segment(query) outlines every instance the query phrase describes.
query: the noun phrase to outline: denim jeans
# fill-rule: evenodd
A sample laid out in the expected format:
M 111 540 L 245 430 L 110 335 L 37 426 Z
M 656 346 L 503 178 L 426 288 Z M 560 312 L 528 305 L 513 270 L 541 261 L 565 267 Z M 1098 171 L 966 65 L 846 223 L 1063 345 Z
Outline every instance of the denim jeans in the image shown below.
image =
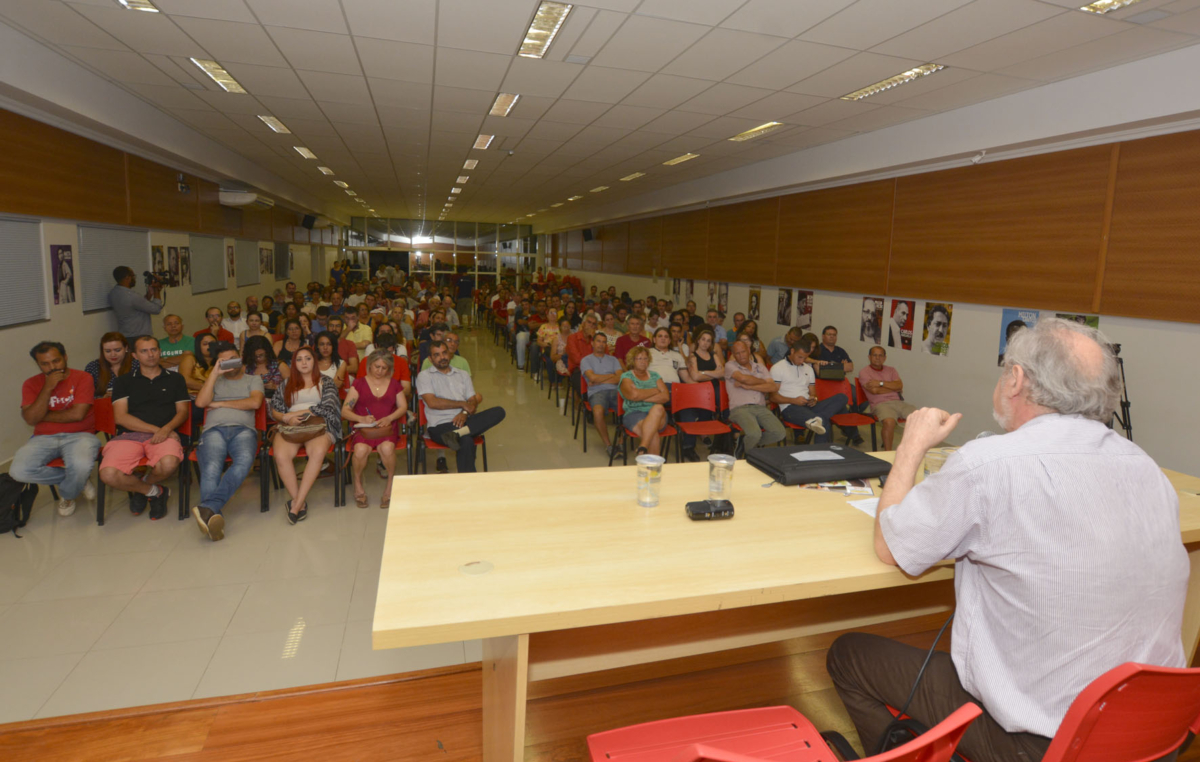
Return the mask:
M 74 500 L 82 490 L 96 464 L 96 457 L 101 444 L 95 434 L 81 432 L 33 436 L 14 455 L 9 472 L 10 476 L 19 482 L 56 486 L 63 500 Z M 46 467 L 47 463 L 57 458 L 63 458 L 66 467 Z
M 813 439 L 814 443 L 827 443 L 833 441 L 832 427 L 829 420 L 832 415 L 839 414 L 845 410 L 848 400 L 845 394 L 837 394 L 818 402 L 812 407 L 793 404 L 787 406 L 781 413 L 781 417 L 791 423 L 799 425 L 803 425 L 812 418 L 820 418 L 826 433 L 815 435 Z
M 528 330 L 517 332 L 515 339 L 516 343 L 516 357 L 518 369 L 524 369 L 526 358 L 526 351 L 530 341 L 530 334 Z
M 200 469 L 200 486 L 201 500 L 199 505 L 219 514 L 224 506 L 242 484 L 252 467 L 257 453 L 258 433 L 255 429 L 242 426 L 222 426 L 204 430 L 196 452 Z M 222 476 L 227 456 L 233 461 Z

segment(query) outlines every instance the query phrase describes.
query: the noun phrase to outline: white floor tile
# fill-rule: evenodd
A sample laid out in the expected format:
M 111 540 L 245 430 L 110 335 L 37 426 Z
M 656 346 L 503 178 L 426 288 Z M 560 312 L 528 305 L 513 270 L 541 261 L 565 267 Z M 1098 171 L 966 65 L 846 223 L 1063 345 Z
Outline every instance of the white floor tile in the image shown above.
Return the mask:
M 219 647 L 193 696 L 199 698 L 270 690 L 335 681 L 345 624 L 310 626 L 300 620 L 292 628 L 268 632 L 226 636 L 221 639 Z
M 5 661 L 0 661 L 0 723 L 18 722 L 33 719 L 46 700 L 54 693 L 83 657 L 84 653 L 75 653 Z
M 86 652 L 95 644 L 132 598 L 132 593 L 126 595 L 30 602 L 14 604 L 0 616 L 0 660 Z
M 71 556 L 58 565 L 22 597 L 22 602 L 134 593 L 140 589 L 167 557 L 168 553 L 164 551 L 154 551 L 106 555 L 84 556 Z
M 346 680 L 426 669 L 463 663 L 464 654 L 461 642 L 382 650 L 371 650 L 371 621 L 356 621 L 347 623 L 337 673 L 337 680 Z
M 158 643 L 167 643 L 223 636 L 249 585 L 239 584 L 189 589 L 142 592 L 134 597 L 93 646 L 97 650 L 102 650 Z
M 365 572 L 360 571 L 356 576 L 349 612 L 347 617 L 347 621 L 369 621 L 373 620 L 378 588 L 379 577 L 378 570 Z
M 47 717 L 124 707 L 185 700 L 190 698 L 206 669 L 219 642 L 218 637 L 166 644 L 159 644 L 89 652 L 37 713 L 37 717 Z
M 271 631 L 291 628 L 299 621 L 303 621 L 309 626 L 346 622 L 354 584 L 354 575 L 339 575 L 333 577 L 269 580 L 251 583 L 226 630 L 229 635 Z
M 291 527 L 291 531 L 277 536 L 268 549 L 255 575 L 257 580 L 280 579 L 290 579 L 306 577 L 326 577 L 356 573 L 359 553 L 363 543 L 362 536 L 346 537 L 335 534 L 320 534 L 316 532 L 307 532 L 309 520 Z
M 203 537 L 196 528 L 199 541 L 194 545 L 186 539 L 175 548 L 147 582 L 143 589 L 147 591 L 189 588 L 252 582 L 272 540 L 268 538 L 229 537 L 216 543 Z

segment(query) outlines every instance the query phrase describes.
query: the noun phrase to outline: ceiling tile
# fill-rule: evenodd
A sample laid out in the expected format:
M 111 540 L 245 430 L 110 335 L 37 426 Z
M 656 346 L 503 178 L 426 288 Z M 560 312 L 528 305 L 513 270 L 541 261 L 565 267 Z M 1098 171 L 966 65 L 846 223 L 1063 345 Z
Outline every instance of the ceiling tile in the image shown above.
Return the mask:
M 485 3 L 453 2 L 440 2 L 437 20 L 437 42 L 439 46 L 509 55 L 515 55 L 518 49 L 537 6 L 529 0 L 489 0 Z
M 997 97 L 1030 87 L 1033 83 L 1029 80 L 989 73 L 985 73 L 964 81 L 909 98 L 898 101 L 899 105 L 936 111 L 946 111 Z
M 255 98 L 249 95 L 230 93 L 218 90 L 196 91 L 196 96 L 203 100 L 215 109 L 228 115 L 256 115 L 262 112 L 262 107 Z
M 112 8 L 88 6 L 75 6 L 77 11 L 137 52 L 177 55 L 191 57 L 201 57 L 208 55 L 168 17 L 161 13 L 132 13 L 119 7 L 114 3 Z
M 1195 43 L 1195 38 L 1147 27 L 1135 27 L 1124 32 L 1099 39 L 1003 69 L 999 73 L 1012 76 L 1051 81 L 1100 69 L 1173 48 Z
M 323 115 L 319 119 L 308 119 L 294 118 L 290 120 L 289 127 L 297 135 L 308 140 L 315 140 L 321 137 L 333 137 L 337 134 L 332 124 Z
M 724 83 L 719 83 L 706 91 L 682 104 L 678 108 L 682 111 L 690 111 L 716 115 L 724 115 L 741 108 L 773 93 L 768 90 Z
M 1169 31 L 1185 33 L 1200 36 L 1200 6 L 1196 6 L 1197 10 L 1179 14 L 1170 18 L 1162 20 L 1153 24 L 1155 28 Z
M 756 61 L 786 42 L 786 38 L 728 29 L 716 28 L 662 69 L 663 73 L 717 80 L 723 80 Z
M 640 128 L 643 132 L 674 135 L 684 134 L 693 130 L 708 122 L 713 120 L 713 116 L 708 114 L 682 111 L 671 111 Z
M 881 106 L 873 110 L 836 121 L 830 122 L 825 126 L 837 129 L 851 130 L 857 132 L 868 132 L 884 128 L 930 115 L 931 112 L 899 106 Z
M 975 0 L 975 2 L 944 15 L 920 27 L 893 38 L 873 48 L 874 52 L 917 59 L 927 62 L 936 61 L 943 56 L 972 46 L 1001 35 L 1065 12 L 1061 9 L 1035 0 Z
M 823 127 L 815 127 L 775 141 L 777 144 L 790 146 L 794 149 L 800 149 L 833 142 L 856 134 L 850 131 Z
M 208 130 L 229 130 L 234 128 L 234 124 L 228 117 L 213 110 L 173 109 L 172 113 L 186 124 L 197 129 Z
M 248 23 L 258 23 L 243 0 L 153 0 L 162 13 L 173 15 Z
M 477 134 L 483 120 L 480 115 L 466 112 L 450 111 L 435 111 L 433 113 L 432 128 L 435 132 L 441 130 L 456 132 L 473 132 Z
M 480 90 L 435 86 L 433 105 L 435 109 L 445 111 L 460 111 L 476 114 L 481 117 L 490 109 L 495 97 L 495 92 L 488 90 Z
M 779 90 L 794 84 L 854 55 L 854 51 L 842 48 L 801 41 L 790 41 L 727 79 L 731 83 Z
M 205 102 L 196 97 L 195 93 L 176 84 L 167 85 L 129 84 L 129 89 L 142 95 L 159 105 L 174 111 L 181 109 L 203 110 L 210 113 Z
M 598 118 L 594 123 L 599 126 L 617 127 L 629 130 L 635 130 L 667 112 L 663 109 L 623 105 L 617 105 Z
M 561 99 L 542 116 L 545 121 L 562 122 L 573 124 L 589 124 L 610 108 L 608 104 Z
M 633 15 L 591 61 L 596 65 L 653 72 L 657 71 L 702 37 L 710 28 L 699 25 Z
M 511 56 L 442 47 L 437 47 L 436 84 L 445 86 L 494 91 L 499 88 L 510 60 Z
M 583 69 L 582 65 L 569 63 L 539 60 L 520 57 L 516 57 L 512 61 L 502 88 L 504 92 L 552 98 L 558 98 Z
M 990 40 L 941 58 L 939 62 L 954 67 L 963 67 L 977 71 L 994 71 L 1128 29 L 1128 26 L 1088 13 L 1065 13 L 1047 20 Z
M 569 99 L 605 103 L 617 103 L 627 96 L 645 82 L 651 76 L 643 72 L 619 69 L 612 69 L 595 66 L 587 66 L 562 96 Z
M 353 35 L 406 42 L 432 44 L 434 37 L 437 4 L 436 0 L 341 0 Z
M 216 60 L 222 63 L 246 63 L 270 66 L 289 66 L 261 25 L 226 21 L 178 17 L 174 19 L 179 26 L 202 46 Z
M 536 124 L 536 120 L 530 119 L 522 119 L 511 116 L 505 117 L 486 116 L 479 130 L 483 133 L 504 137 L 519 137 L 524 135 Z
M 576 19 L 576 12 L 592 13 L 591 9 L 580 9 L 572 12 L 550 51 L 560 54 L 554 60 L 562 60 L 569 50 L 570 55 L 590 58 L 595 56 L 627 18 L 627 14 L 610 11 L 598 11 L 575 40 L 569 40 L 562 35 L 575 22 L 582 22 L 582 15 Z
M 510 117 L 535 120 L 541 117 L 554 103 L 556 99 L 522 94 L 513 109 L 510 113 Z
M 294 68 L 308 70 L 353 75 L 360 75 L 362 71 L 351 38 L 347 35 L 336 34 L 278 27 L 267 27 L 269 33 Z
M 205 85 L 207 80 L 206 76 L 188 60 L 155 54 L 143 54 L 144 58 L 169 77 L 179 84 L 190 86 L 195 85 Z
M 288 117 L 319 119 L 323 114 L 317 104 L 309 98 L 296 99 L 271 96 L 257 95 L 258 101 L 267 109 L 267 113 L 275 116 L 286 122 Z
M 643 0 L 585 0 L 582 4 L 595 8 L 624 12 L 632 12 L 639 4 Z
M 364 77 L 316 71 L 297 71 L 300 77 L 315 100 L 356 105 L 369 106 L 373 102 Z
M 851 4 L 855 0 L 809 0 L 799 3 L 794 0 L 750 0 L 723 23 L 722 27 L 789 37 L 795 37 Z
M 801 39 L 858 50 L 865 50 L 967 4 L 970 0 L 923 0 L 919 2 L 896 3 L 891 0 L 859 0 L 850 6 L 801 35 Z
M 36 2 L 7 2 L 0 6 L 0 15 L 33 34 L 53 44 L 105 48 L 115 50 L 125 50 L 126 46 L 99 27 L 67 6 L 60 3 Z
M 783 92 L 779 92 L 768 96 L 745 107 L 730 113 L 730 116 L 747 118 L 762 121 L 784 121 L 782 117 L 809 108 L 825 101 L 826 97 Z
M 432 83 L 434 46 L 363 37 L 355 37 L 354 41 L 366 76 L 425 83 Z
M 246 0 L 262 25 L 344 34 L 349 33 L 337 0 L 306 0 L 299 2 L 292 0 Z
M 426 110 L 431 109 L 432 87 L 428 84 L 373 78 L 368 79 L 371 94 L 377 106 L 381 108 L 386 106 L 407 109 L 421 109 Z
M 744 4 L 745 0 L 645 0 L 637 9 L 637 14 L 697 23 L 713 26 L 719 23 Z
M 63 45 L 63 50 L 74 56 L 106 76 L 118 82 L 170 86 L 178 86 L 176 82 L 137 54 L 132 52 L 92 48 L 83 48 Z
M 847 101 L 839 99 L 831 99 L 824 103 L 801 112 L 791 115 L 791 120 L 802 125 L 813 126 L 821 126 L 853 116 L 860 115 L 881 107 L 864 101 Z
M 859 53 L 848 59 L 839 63 L 788 88 L 788 91 L 839 98 L 873 83 L 892 76 L 924 63 L 924 62 L 881 55 L 874 53 Z
M 710 81 L 660 74 L 656 74 L 624 100 L 623 104 L 656 108 L 673 108 L 706 90 L 714 84 Z
M 581 125 L 577 124 L 561 122 L 538 121 L 527 134 L 526 140 L 522 142 L 522 146 L 531 139 L 542 141 L 552 141 L 557 144 L 570 139 L 581 130 Z
M 246 64 L 229 64 L 227 69 L 241 85 L 253 95 L 267 95 L 285 98 L 304 99 L 309 97 L 308 93 L 293 70 L 289 68 L 269 67 Z

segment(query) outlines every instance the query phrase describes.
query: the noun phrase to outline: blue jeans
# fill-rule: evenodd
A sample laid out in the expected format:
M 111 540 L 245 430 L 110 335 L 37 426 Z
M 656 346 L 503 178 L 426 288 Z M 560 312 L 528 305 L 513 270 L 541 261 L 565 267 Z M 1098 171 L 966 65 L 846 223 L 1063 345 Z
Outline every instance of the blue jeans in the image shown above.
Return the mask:
M 516 345 L 516 357 L 518 369 L 523 369 L 525 365 L 527 348 L 530 341 L 530 334 L 528 330 L 517 332 L 515 337 Z
M 200 470 L 200 483 L 201 501 L 199 505 L 219 514 L 224 506 L 242 484 L 252 467 L 257 453 L 258 433 L 255 429 L 242 426 L 221 426 L 204 430 L 196 451 Z M 227 455 L 233 461 L 222 476 Z
M 101 444 L 95 434 L 81 432 L 33 436 L 14 455 L 9 472 L 10 477 L 20 482 L 56 486 L 63 500 L 74 500 L 82 490 L 96 464 L 96 458 Z M 51 461 L 62 457 L 66 468 L 45 466 Z
M 814 436 L 813 443 L 820 443 L 832 442 L 832 428 L 829 420 L 832 415 L 839 414 L 843 412 L 848 403 L 848 399 L 845 394 L 837 394 L 818 402 L 812 407 L 794 404 L 788 405 L 781 413 L 781 417 L 790 423 L 798 425 L 804 425 L 806 421 L 815 417 L 821 419 L 822 424 L 827 433 Z M 856 432 L 857 428 L 849 427 Z

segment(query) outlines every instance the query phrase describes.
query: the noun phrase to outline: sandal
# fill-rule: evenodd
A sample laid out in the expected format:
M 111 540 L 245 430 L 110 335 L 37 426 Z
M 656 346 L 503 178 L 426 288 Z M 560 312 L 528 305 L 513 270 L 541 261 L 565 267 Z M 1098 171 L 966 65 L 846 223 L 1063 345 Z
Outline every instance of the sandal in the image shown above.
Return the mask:
M 368 497 L 365 492 L 361 494 L 356 493 L 354 497 L 357 507 L 362 508 L 367 508 L 369 503 Z
M 382 509 L 386 509 L 389 508 L 390 502 L 390 495 L 386 495 L 381 497 L 380 505 L 378 506 Z
M 635 457 L 641 455 L 648 454 L 648 449 L 645 447 L 638 447 L 635 454 Z

